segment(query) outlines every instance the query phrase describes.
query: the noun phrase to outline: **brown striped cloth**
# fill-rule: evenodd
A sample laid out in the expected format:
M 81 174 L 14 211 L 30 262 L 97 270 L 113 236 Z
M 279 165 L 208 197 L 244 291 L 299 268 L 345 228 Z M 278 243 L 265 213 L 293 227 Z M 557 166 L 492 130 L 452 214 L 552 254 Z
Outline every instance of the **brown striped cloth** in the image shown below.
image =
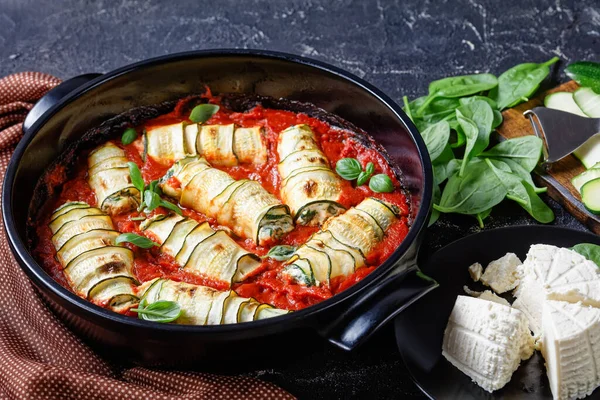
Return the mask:
M 0 240 L 0 398 L 21 399 L 293 399 L 291 395 L 272 384 L 248 377 L 215 375 L 204 373 L 180 371 L 167 371 L 139 367 L 125 368 L 115 367 L 101 358 L 63 325 L 51 311 L 45 306 L 16 262 L 9 248 L 4 228 L 2 223 Z M 36 101 L 49 90 L 60 83 L 59 79 L 49 75 L 33 72 L 23 72 L 0 79 L 0 178 L 3 182 L 8 161 L 22 135 L 21 128 L 23 120 Z

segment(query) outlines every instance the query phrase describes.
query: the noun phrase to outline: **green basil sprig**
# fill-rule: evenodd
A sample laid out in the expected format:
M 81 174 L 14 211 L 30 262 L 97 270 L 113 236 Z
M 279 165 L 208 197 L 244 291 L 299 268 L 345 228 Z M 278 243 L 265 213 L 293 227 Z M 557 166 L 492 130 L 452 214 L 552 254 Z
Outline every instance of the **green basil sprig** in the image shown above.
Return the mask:
M 146 211 L 150 212 L 161 206 L 175 212 L 180 215 L 183 214 L 181 209 L 176 205 L 161 198 L 162 191 L 158 185 L 158 180 L 154 180 L 147 185 L 146 186 L 137 164 L 128 161 L 128 165 L 130 173 L 130 177 L 134 186 L 140 193 L 141 202 L 138 211 Z
M 144 236 L 139 235 L 134 233 L 122 233 L 116 239 L 114 243 L 119 244 L 126 242 L 131 243 L 139 247 L 144 249 L 148 249 L 157 246 L 161 246 L 155 242 Z
M 591 88 L 595 93 L 600 94 L 600 63 L 587 61 L 582 61 L 569 64 L 566 68 L 565 71 L 568 76 L 582 86 Z
M 122 136 L 121 140 L 124 145 L 132 144 L 131 143 L 136 140 L 137 136 L 137 131 L 133 128 L 127 128 L 122 135 Z
M 387 175 L 383 174 L 373 175 L 375 171 L 375 166 L 373 162 L 368 162 L 363 172 L 362 166 L 358 160 L 354 158 L 342 158 L 336 164 L 336 171 L 344 180 L 357 180 L 357 187 L 369 182 L 369 187 L 375 192 L 392 192 L 394 189 L 393 183 Z
M 393 191 L 394 189 L 393 183 L 391 179 L 388 175 L 384 174 L 378 174 L 373 176 L 370 180 L 369 184 L 369 188 L 374 192 L 381 193 L 388 193 Z
M 192 109 L 189 118 L 192 122 L 197 123 L 203 123 L 210 119 L 213 115 L 217 113 L 219 109 L 219 106 L 214 104 L 200 104 Z
M 343 179 L 348 180 L 353 180 L 357 179 L 362 171 L 362 166 L 358 160 L 354 158 L 344 158 L 339 160 L 336 164 L 336 171 Z
M 270 258 L 274 259 L 278 261 L 286 261 L 291 258 L 295 251 L 296 251 L 297 247 L 293 246 L 285 245 L 279 245 L 271 248 L 267 254 L 262 258 Z
M 148 305 L 144 298 L 137 308 L 135 308 L 129 310 L 138 313 L 138 318 L 144 320 L 153 322 L 166 323 L 172 322 L 179 318 L 182 312 L 181 307 L 178 303 L 173 301 L 159 300 Z

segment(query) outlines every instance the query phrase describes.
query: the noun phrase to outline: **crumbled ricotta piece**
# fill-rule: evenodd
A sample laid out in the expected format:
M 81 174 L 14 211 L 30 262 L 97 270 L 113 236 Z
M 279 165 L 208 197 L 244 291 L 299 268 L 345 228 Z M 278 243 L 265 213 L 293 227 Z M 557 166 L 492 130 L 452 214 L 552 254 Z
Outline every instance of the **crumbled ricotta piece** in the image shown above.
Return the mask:
M 532 245 L 524 263 L 518 270 L 521 282 L 514 293 L 517 300 L 513 303 L 514 307 L 524 312 L 529 320 L 530 328 L 536 337 L 540 337 L 542 330 L 542 315 L 543 305 L 546 299 L 555 300 L 560 300 L 572 303 L 581 302 L 585 305 L 600 307 L 600 269 L 593 263 L 574 251 L 549 245 Z
M 542 353 L 546 362 L 547 374 L 554 399 L 563 400 L 579 399 L 591 394 L 600 384 L 600 309 L 585 306 L 580 303 L 573 304 L 565 302 L 548 300 L 544 303 L 542 320 L 543 328 Z
M 523 313 L 511 307 L 482 299 L 465 296 L 458 296 L 444 334 L 442 353 L 446 359 L 476 382 L 480 386 L 490 392 L 500 389 L 509 382 L 513 373 L 518 367 L 522 359 L 528 359 L 533 352 L 533 339 L 527 326 L 527 319 Z
M 464 285 L 463 288 L 464 292 L 468 295 L 474 297 L 478 297 L 484 292 L 475 291 L 470 289 L 468 286 Z
M 462 287 L 464 291 L 467 295 L 485 300 L 494 302 L 508 306 L 511 304 L 505 299 L 497 295 L 490 290 L 486 290 L 482 292 L 472 290 L 466 285 Z
M 474 282 L 475 282 L 479 281 L 482 275 L 483 269 L 482 265 L 479 263 L 475 263 L 468 267 L 468 271 L 470 275 Z
M 515 288 L 519 283 L 517 271 L 517 267 L 522 264 L 518 257 L 513 253 L 507 253 L 506 255 L 490 263 L 486 268 L 481 278 L 481 282 L 490 287 L 497 293 L 501 294 Z

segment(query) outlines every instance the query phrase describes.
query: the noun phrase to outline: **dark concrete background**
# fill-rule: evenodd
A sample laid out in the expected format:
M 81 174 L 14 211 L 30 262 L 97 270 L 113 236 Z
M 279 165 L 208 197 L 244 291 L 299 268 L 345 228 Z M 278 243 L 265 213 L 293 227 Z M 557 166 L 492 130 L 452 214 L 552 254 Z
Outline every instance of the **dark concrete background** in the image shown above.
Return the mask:
M 425 1 L 421 0 L 399 1 L 264 0 L 170 1 L 147 0 L 92 1 L 68 0 L 64 1 L 0 0 L 0 76 L 19 71 L 34 70 L 50 73 L 64 79 L 86 72 L 103 72 L 150 57 L 187 50 L 217 48 L 258 48 L 290 52 L 322 60 L 350 71 L 378 86 L 399 102 L 404 94 L 413 97 L 423 95 L 430 81 L 444 76 L 488 71 L 497 74 L 517 63 L 545 61 L 557 55 L 562 61 L 552 76 L 551 84 L 565 79 L 562 69 L 568 62 L 576 60 L 598 60 L 600 45 L 600 4 L 598 0 L 576 1 L 487 0 Z M 284 350 L 291 355 L 289 364 L 249 373 L 253 376 L 273 382 L 303 398 L 422 398 L 403 366 L 395 347 L 392 329 L 387 327 L 366 345 L 351 354 L 339 351 L 324 343 L 312 356 L 302 356 L 295 360 L 293 354 L 310 352 L 297 343 Z M 429 232 L 424 246 L 435 249 L 460 237 L 479 231 L 473 218 L 459 216 L 442 218 Z M 514 224 L 527 224 L 533 222 L 519 207 L 507 204 L 494 211 L 485 229 Z M 555 203 L 550 202 L 557 215 L 555 224 L 584 228 Z

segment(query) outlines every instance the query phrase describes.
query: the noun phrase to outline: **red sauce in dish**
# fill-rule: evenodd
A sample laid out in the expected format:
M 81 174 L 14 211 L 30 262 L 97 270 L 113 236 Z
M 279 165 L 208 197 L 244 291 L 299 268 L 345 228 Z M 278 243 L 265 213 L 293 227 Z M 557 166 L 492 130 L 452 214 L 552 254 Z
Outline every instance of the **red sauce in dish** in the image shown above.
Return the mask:
M 280 178 L 277 171 L 278 157 L 276 145 L 279 132 L 292 125 L 307 124 L 313 129 L 323 151 L 330 161 L 333 170 L 338 160 L 345 157 L 356 157 L 364 167 L 369 161 L 374 163 L 376 173 L 384 173 L 392 178 L 396 189 L 391 193 L 374 193 L 365 185 L 356 188 L 354 183 L 343 180 L 342 204 L 348 208 L 356 205 L 367 197 L 377 197 L 398 206 L 402 215 L 386 232 L 385 237 L 367 257 L 367 266 L 359 269 L 349 276 L 333 278 L 329 284 L 316 287 L 307 287 L 294 283 L 281 274 L 282 263 L 266 257 L 260 268 L 243 282 L 234 285 L 233 289 L 241 296 L 254 298 L 261 302 L 268 303 L 280 308 L 298 310 L 317 303 L 345 290 L 365 277 L 390 256 L 406 236 L 409 228 L 408 219 L 409 205 L 392 170 L 381 153 L 374 149 L 368 148 L 352 138 L 349 132 L 333 127 L 324 122 L 301 113 L 270 109 L 259 106 L 245 113 L 234 112 L 221 106 L 219 111 L 206 124 L 225 124 L 234 123 L 243 127 L 262 126 L 265 131 L 268 148 L 268 162 L 262 166 L 242 165 L 220 169 L 228 173 L 235 179 L 249 178 L 257 181 L 268 191 L 279 197 Z M 203 285 L 225 290 L 228 284 L 184 271 L 172 258 L 155 249 L 145 250 L 130 244 L 135 253 L 134 272 L 141 283 L 159 277 Z M 53 210 L 67 201 L 83 201 L 96 207 L 96 198 L 87 181 L 87 153 L 81 157 L 74 177 L 66 181 L 65 170 L 59 167 L 47 176 L 46 181 L 57 187 L 62 185 L 58 197 L 50 200 L 46 210 Z M 53 278 L 68 288 L 61 266 L 55 258 L 56 251 L 51 241 L 51 233 L 48 227 L 50 213 L 46 213 L 37 226 L 38 242 L 34 250 L 36 256 Z M 143 150 L 140 140 L 128 145 L 122 145 L 119 140 L 115 142 L 125 150 L 127 158 L 139 166 L 146 183 L 162 177 L 171 165 L 162 165 L 148 156 L 144 163 L 141 156 Z M 183 113 L 182 100 L 173 112 L 149 121 L 135 129 L 140 133 L 147 127 L 188 121 L 187 114 Z M 122 232 L 139 232 L 139 212 L 135 211 L 128 214 L 112 217 L 116 229 Z M 319 228 L 297 226 L 279 243 L 297 246 L 303 244 Z M 260 256 L 265 255 L 270 248 L 255 245 L 252 240 L 233 237 L 241 246 Z M 183 208 L 184 215 L 200 222 L 208 221 L 214 229 L 224 229 L 213 220 L 195 211 Z M 207 96 L 212 103 L 218 103 L 218 97 Z M 158 208 L 153 213 L 167 213 L 164 209 Z

